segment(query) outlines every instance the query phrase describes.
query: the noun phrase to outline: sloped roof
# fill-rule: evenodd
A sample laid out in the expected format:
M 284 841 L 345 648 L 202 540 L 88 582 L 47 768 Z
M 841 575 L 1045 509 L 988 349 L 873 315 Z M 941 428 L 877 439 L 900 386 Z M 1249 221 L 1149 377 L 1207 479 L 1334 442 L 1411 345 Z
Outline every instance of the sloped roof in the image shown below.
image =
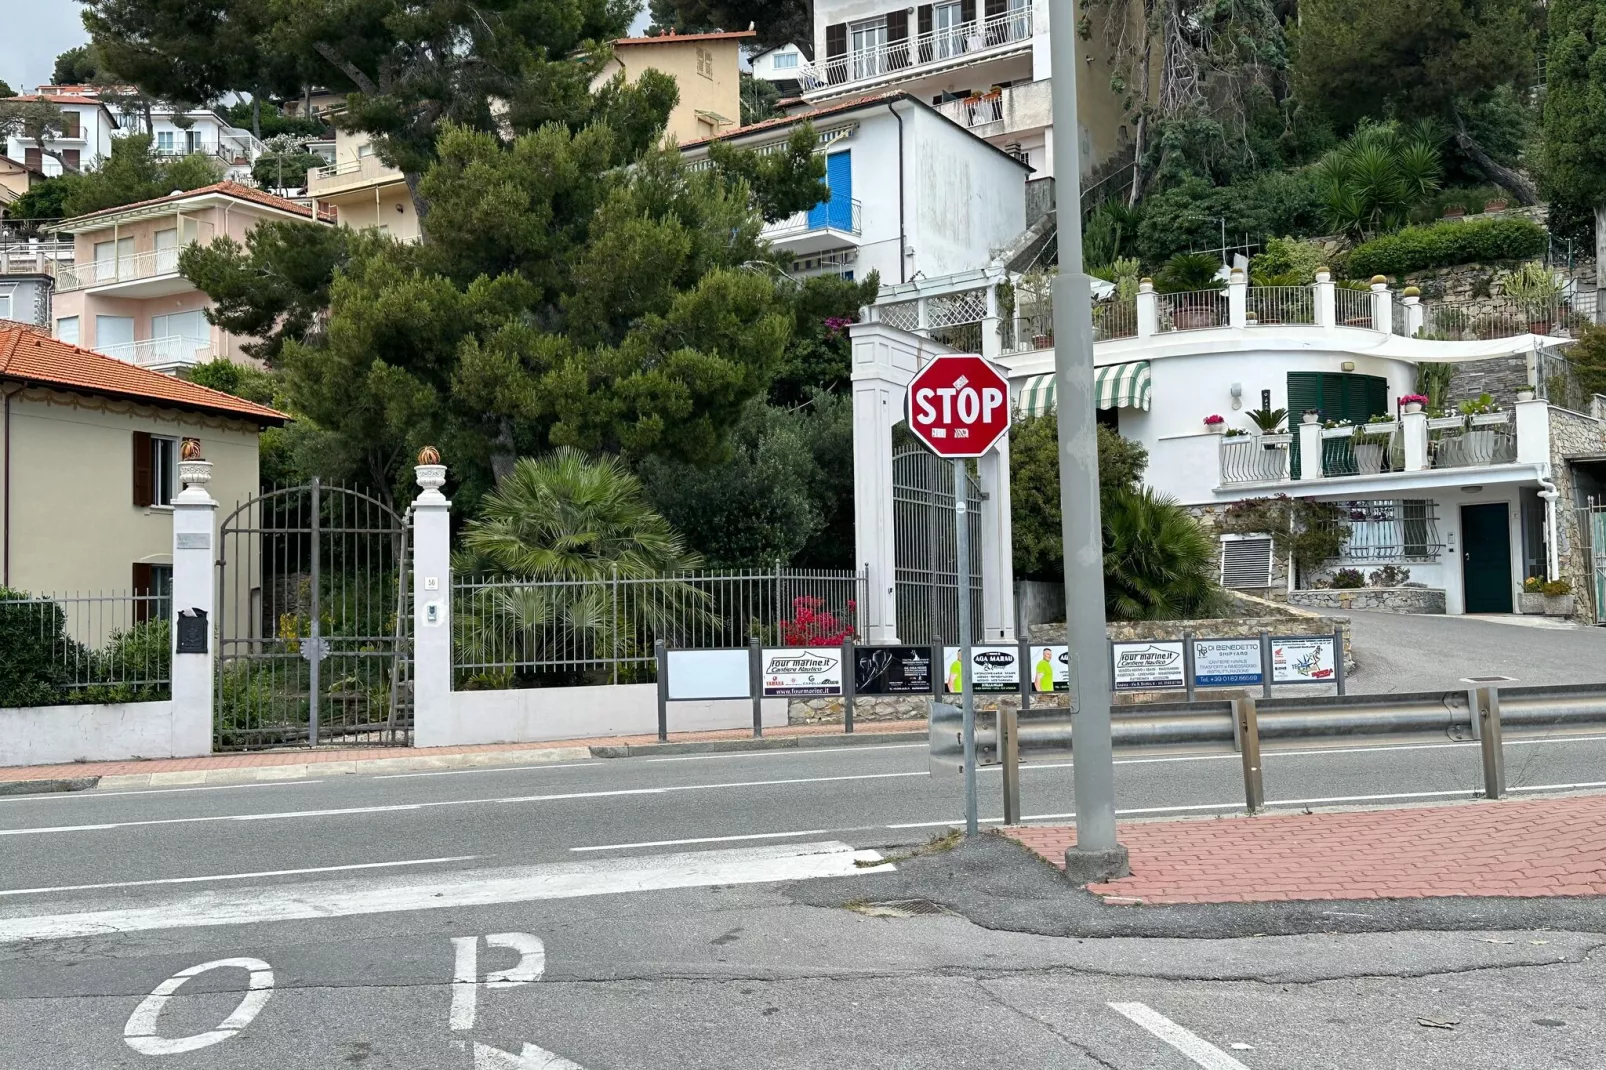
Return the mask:
M 65 220 L 60 225 L 61 230 L 94 218 L 161 204 L 169 204 L 192 198 L 213 194 L 224 195 L 312 219 L 311 209 L 288 199 L 232 181 L 223 181 L 177 194 L 100 210 Z M 335 217 L 325 209 L 319 212 L 319 220 L 332 223 Z
M 794 126 L 801 122 L 829 116 L 884 102 L 906 99 L 922 103 L 901 90 L 890 90 L 856 97 L 822 106 L 818 108 L 769 119 L 720 133 L 716 136 L 688 142 L 681 144 L 681 150 L 700 147 L 718 139 L 727 141 L 765 130 Z
M 756 30 L 744 30 L 742 31 L 726 31 L 692 34 L 676 34 L 672 33 L 656 36 L 617 39 L 612 43 L 616 46 L 647 45 L 657 45 L 680 42 L 747 38 L 756 36 Z
M 52 338 L 32 326 L 0 322 L 0 378 L 10 380 L 235 417 L 266 426 L 281 425 L 291 419 L 286 413 L 170 376 L 164 375 Z

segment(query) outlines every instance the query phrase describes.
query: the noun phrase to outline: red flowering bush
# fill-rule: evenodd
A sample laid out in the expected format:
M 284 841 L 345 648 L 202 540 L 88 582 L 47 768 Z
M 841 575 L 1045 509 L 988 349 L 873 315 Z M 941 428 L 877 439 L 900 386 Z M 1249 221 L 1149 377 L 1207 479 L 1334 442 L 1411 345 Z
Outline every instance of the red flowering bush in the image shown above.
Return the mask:
M 781 645 L 789 647 L 827 646 L 839 645 L 855 635 L 856 601 L 848 600 L 846 619 L 839 619 L 826 605 L 823 599 L 812 596 L 799 596 L 793 600 L 793 617 L 789 620 L 781 620 L 779 627 Z

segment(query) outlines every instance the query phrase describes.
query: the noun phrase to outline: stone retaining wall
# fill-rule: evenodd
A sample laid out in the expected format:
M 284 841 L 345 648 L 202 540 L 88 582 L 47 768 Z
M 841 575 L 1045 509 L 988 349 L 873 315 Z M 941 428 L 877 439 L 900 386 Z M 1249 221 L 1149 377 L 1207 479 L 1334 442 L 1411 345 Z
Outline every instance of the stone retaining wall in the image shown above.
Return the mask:
M 1378 610 L 1406 614 L 1443 614 L 1447 612 L 1445 590 L 1420 587 L 1389 587 L 1378 588 L 1296 590 L 1288 594 L 1289 604 L 1318 609 L 1342 609 Z

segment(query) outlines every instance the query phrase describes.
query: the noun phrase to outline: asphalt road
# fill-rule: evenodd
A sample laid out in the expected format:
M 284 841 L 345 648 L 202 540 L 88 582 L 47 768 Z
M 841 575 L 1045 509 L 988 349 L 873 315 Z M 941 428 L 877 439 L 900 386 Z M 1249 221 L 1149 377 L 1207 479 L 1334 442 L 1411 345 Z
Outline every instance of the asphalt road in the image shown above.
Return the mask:
M 1430 931 L 1348 932 L 1336 916 L 1303 935 L 1235 938 L 1203 921 L 1190 938 L 1076 939 L 989 912 L 1012 895 L 1056 896 L 1061 885 L 1041 863 L 1000 842 L 909 859 L 896 845 L 919 842 L 961 816 L 960 783 L 928 776 L 922 747 L 896 746 L 648 759 L 234 787 L 0 799 L 0 1065 L 10 1070 L 69 1067 L 315 1067 L 778 1068 L 1099 1067 L 1215 1070 L 1338 1067 L 1600 1067 L 1606 1035 L 1598 925 L 1543 932 L 1544 919 L 1511 913 L 1508 931 L 1450 914 Z M 1470 796 L 1477 782 L 1477 750 L 1466 744 L 1268 754 L 1267 795 L 1284 805 L 1336 805 L 1373 798 L 1445 799 Z M 1180 755 L 1125 762 L 1118 768 L 1119 807 L 1160 816 L 1239 808 L 1236 759 Z M 1508 776 L 1519 789 L 1606 781 L 1606 740 L 1556 737 L 1510 744 Z M 864 901 L 929 897 L 968 878 L 989 882 L 968 916 L 867 917 Z M 1061 821 L 1071 808 L 1070 769 L 1046 762 L 1024 772 L 1024 811 Z M 983 814 L 998 814 L 996 773 L 987 775 Z

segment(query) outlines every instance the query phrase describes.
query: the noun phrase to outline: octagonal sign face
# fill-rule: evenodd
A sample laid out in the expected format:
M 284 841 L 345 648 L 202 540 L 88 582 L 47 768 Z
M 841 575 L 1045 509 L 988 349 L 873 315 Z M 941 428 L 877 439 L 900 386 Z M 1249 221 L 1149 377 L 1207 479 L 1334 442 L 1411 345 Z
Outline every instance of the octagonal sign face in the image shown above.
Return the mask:
M 935 357 L 918 372 L 909 385 L 906 398 L 906 411 L 910 428 L 920 440 L 939 456 L 953 458 L 979 457 L 989 450 L 1008 430 L 1011 421 L 1008 379 L 987 360 L 977 355 L 944 355 Z

